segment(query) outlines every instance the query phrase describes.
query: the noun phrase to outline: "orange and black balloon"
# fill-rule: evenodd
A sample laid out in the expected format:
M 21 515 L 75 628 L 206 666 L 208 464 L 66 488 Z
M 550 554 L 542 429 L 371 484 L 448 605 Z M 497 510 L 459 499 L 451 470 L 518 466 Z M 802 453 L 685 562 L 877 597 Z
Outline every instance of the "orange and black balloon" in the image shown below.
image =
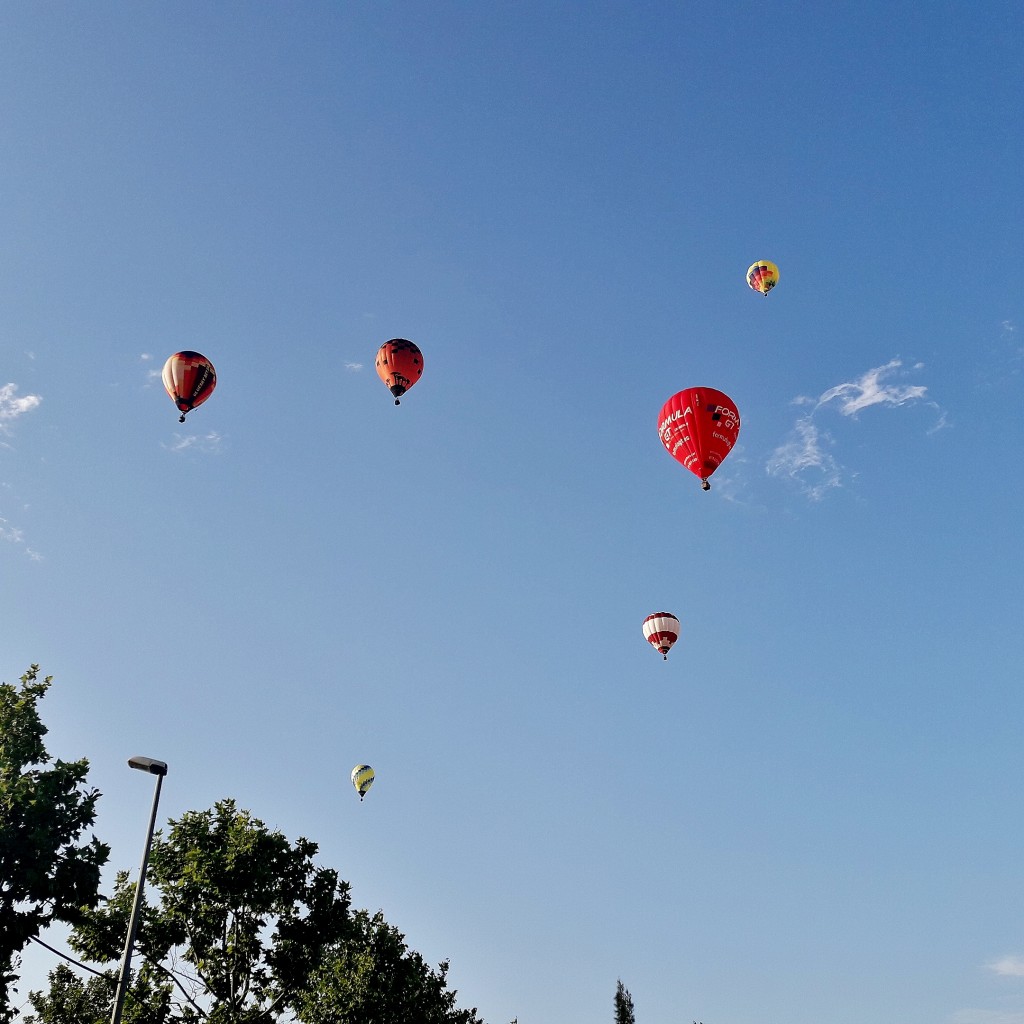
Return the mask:
M 194 351 L 180 351 L 168 358 L 162 370 L 162 379 L 165 389 L 181 413 L 178 421 L 183 423 L 188 412 L 205 402 L 212 394 L 216 386 L 216 374 L 213 364 L 203 355 Z
M 423 372 L 423 357 L 419 348 L 412 342 L 405 339 L 396 338 L 388 341 L 381 346 L 377 354 L 375 366 L 379 377 L 390 390 L 395 399 L 395 405 L 400 405 L 400 397 L 418 381 Z

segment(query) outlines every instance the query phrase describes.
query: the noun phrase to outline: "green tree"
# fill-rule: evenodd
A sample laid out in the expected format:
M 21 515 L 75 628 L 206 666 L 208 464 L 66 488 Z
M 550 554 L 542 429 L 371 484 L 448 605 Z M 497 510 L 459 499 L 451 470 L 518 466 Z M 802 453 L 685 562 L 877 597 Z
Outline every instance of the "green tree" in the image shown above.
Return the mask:
M 364 909 L 354 913 L 352 933 L 332 950 L 319 970 L 298 1011 L 298 1018 L 305 1024 L 483 1024 L 475 1009 L 458 1009 L 455 1004 L 456 992 L 447 988 L 448 961 L 443 961 L 436 970 L 432 969 L 418 952 L 408 949 L 403 933 L 386 922 L 379 911 L 372 916 Z
M 115 996 L 116 970 L 111 970 L 91 978 L 85 983 L 63 963 L 49 973 L 50 988 L 48 993 L 31 992 L 30 1001 L 37 1014 L 25 1016 L 25 1024 L 108 1024 Z M 167 983 L 147 984 L 136 976 L 131 1003 L 125 1007 L 122 1020 L 136 1024 L 166 1024 L 170 1019 L 172 986 Z
M 630 992 L 626 989 L 621 980 L 618 980 L 615 996 L 615 1024 L 635 1024 L 634 1004 Z
M 294 845 L 227 799 L 205 812 L 188 812 L 172 825 L 166 838 L 156 833 L 150 859 L 145 896 L 158 895 L 159 903 L 144 905 L 136 946 L 135 971 L 122 1019 L 146 1024 L 192 1024 L 201 1020 L 214 1024 L 265 1024 L 287 1018 L 326 955 L 351 932 L 348 885 L 333 870 L 313 866 L 317 845 L 301 837 Z M 69 940 L 71 947 L 94 963 L 116 962 L 120 957 L 135 888 L 124 871 L 117 876 L 112 897 L 77 923 Z M 31 1002 L 38 1015 L 26 1024 L 103 1024 L 74 1008 L 98 1003 L 116 973 L 84 983 L 60 968 L 51 973 L 49 993 L 32 993 Z
M 52 684 L 52 677 L 38 678 L 39 665 L 32 665 L 20 680 L 20 687 L 0 682 L 0 1022 L 13 1021 L 15 1014 L 10 1001 L 16 990 L 21 949 L 53 921 L 76 922 L 83 910 L 97 904 L 101 869 L 109 855 L 109 848 L 94 836 L 88 842 L 80 843 L 81 833 L 94 822 L 98 790 L 84 789 L 89 761 L 51 761 L 42 738 L 48 733 L 40 718 L 38 705 Z

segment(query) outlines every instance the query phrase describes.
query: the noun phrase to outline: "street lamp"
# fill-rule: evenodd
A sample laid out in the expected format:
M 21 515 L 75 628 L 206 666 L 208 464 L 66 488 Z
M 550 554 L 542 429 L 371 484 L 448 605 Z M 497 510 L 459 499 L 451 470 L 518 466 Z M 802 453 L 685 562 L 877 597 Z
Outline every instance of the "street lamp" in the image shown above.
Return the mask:
M 140 909 L 143 901 L 143 890 L 163 777 L 167 774 L 168 766 L 165 762 L 142 756 L 135 756 L 129 759 L 128 764 L 132 768 L 150 773 L 157 776 L 147 836 L 141 863 L 140 873 L 130 918 L 128 932 L 119 971 L 115 1000 L 110 1024 L 120 1024 L 124 1000 L 130 972 L 130 964 Z

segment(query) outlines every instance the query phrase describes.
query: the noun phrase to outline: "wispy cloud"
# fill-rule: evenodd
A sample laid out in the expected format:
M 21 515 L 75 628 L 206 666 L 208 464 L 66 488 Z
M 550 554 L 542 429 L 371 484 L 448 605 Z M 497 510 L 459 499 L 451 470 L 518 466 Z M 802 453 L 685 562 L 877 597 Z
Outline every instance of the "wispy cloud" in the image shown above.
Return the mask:
M 738 442 L 730 453 L 728 462 L 715 473 L 712 489 L 719 499 L 748 507 L 760 507 L 755 505 L 746 482 L 748 475 L 745 471 L 750 460 L 743 444 Z
M 17 384 L 9 383 L 0 388 L 0 434 L 12 434 L 12 425 L 15 420 L 39 406 L 42 400 L 39 395 L 29 395 L 19 396 Z M 0 515 L 0 540 L 21 548 L 29 558 L 38 561 L 42 556 L 36 551 L 28 546 L 22 529 L 11 524 L 9 520 Z M 0 450 L 13 451 L 12 446 L 0 440 Z M 1 483 L 0 487 L 10 491 L 9 484 Z
M 794 400 L 794 405 L 810 407 L 810 411 L 798 418 L 787 440 L 773 451 L 766 465 L 768 475 L 787 478 L 796 482 L 811 500 L 820 501 L 830 490 L 842 487 L 848 472 L 830 451 L 835 442 L 831 434 L 819 427 L 814 417 L 823 409 L 833 409 L 845 417 L 856 419 L 860 412 L 874 406 L 898 407 L 923 401 L 939 411 L 939 421 L 928 432 L 933 433 L 946 425 L 945 413 L 933 402 L 927 399 L 927 386 L 895 383 L 888 379 L 901 373 L 902 360 L 894 359 L 884 365 L 871 369 L 855 380 L 842 383 L 828 389 L 817 398 L 801 396 Z M 923 364 L 917 363 L 911 369 L 917 371 L 923 370 Z
M 1001 325 L 1001 341 L 1008 349 L 1011 362 L 1011 372 L 1016 372 L 1024 355 L 1024 345 L 1017 336 L 1016 324 L 1009 320 L 1002 320 Z
M 144 352 L 140 354 L 139 361 L 144 365 L 146 373 L 145 382 L 144 386 L 148 388 L 153 382 L 162 379 L 162 367 L 153 363 L 153 354 Z
M 13 382 L 0 387 L 0 427 L 5 425 L 39 406 L 42 400 L 38 395 L 17 396 L 18 387 Z
M 23 531 L 17 528 L 8 525 L 7 519 L 0 519 L 0 538 L 9 542 L 19 544 L 24 542 Z
M 9 524 L 8 520 L 0 517 L 0 541 L 5 541 L 14 545 L 20 546 L 28 557 L 34 561 L 39 561 L 43 558 L 38 552 L 31 548 L 26 544 L 23 530 Z
M 986 965 L 987 969 L 998 975 L 1007 976 L 1024 977 L 1024 956 L 1018 955 L 1006 955 L 998 960 Z
M 979 351 L 982 357 L 976 360 L 974 372 L 976 386 L 985 390 L 997 388 L 1018 388 L 1024 367 L 1024 340 L 1017 328 L 1017 324 L 1013 320 L 1005 319 L 998 323 L 998 328 L 988 338 L 980 339 Z
M 345 369 L 351 372 L 357 372 L 363 369 L 363 364 L 358 362 L 345 362 L 344 365 Z
M 161 444 L 166 450 L 174 452 L 195 451 L 207 453 L 215 453 L 221 451 L 224 441 L 224 436 L 218 432 L 212 431 L 204 435 L 183 435 L 175 433 L 175 441 L 169 444 Z
M 882 366 L 868 371 L 855 381 L 841 384 L 829 389 L 820 396 L 815 407 L 817 409 L 831 402 L 838 402 L 839 412 L 845 416 L 854 416 L 863 409 L 876 405 L 899 406 L 925 398 L 927 390 L 926 386 L 916 385 L 902 386 L 882 383 L 883 379 L 901 368 L 902 362 L 897 358 Z M 924 364 L 915 364 L 914 369 L 922 369 Z
M 821 432 L 813 421 L 813 413 L 797 420 L 790 439 L 774 451 L 766 466 L 767 474 L 774 476 L 785 476 L 798 482 L 806 494 L 813 500 L 820 501 L 830 489 L 840 487 L 842 483 L 842 468 L 826 448 L 834 443 L 830 435 Z

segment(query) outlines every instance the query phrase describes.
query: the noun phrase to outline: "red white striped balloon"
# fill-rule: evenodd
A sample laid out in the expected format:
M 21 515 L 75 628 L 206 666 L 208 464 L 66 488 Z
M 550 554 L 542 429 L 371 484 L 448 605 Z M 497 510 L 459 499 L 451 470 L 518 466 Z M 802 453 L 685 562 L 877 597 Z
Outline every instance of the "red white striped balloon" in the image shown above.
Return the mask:
M 643 623 L 643 632 L 645 639 L 663 655 L 664 660 L 667 660 L 667 653 L 677 640 L 680 632 L 680 624 L 678 619 L 669 612 L 661 611 L 647 616 Z

